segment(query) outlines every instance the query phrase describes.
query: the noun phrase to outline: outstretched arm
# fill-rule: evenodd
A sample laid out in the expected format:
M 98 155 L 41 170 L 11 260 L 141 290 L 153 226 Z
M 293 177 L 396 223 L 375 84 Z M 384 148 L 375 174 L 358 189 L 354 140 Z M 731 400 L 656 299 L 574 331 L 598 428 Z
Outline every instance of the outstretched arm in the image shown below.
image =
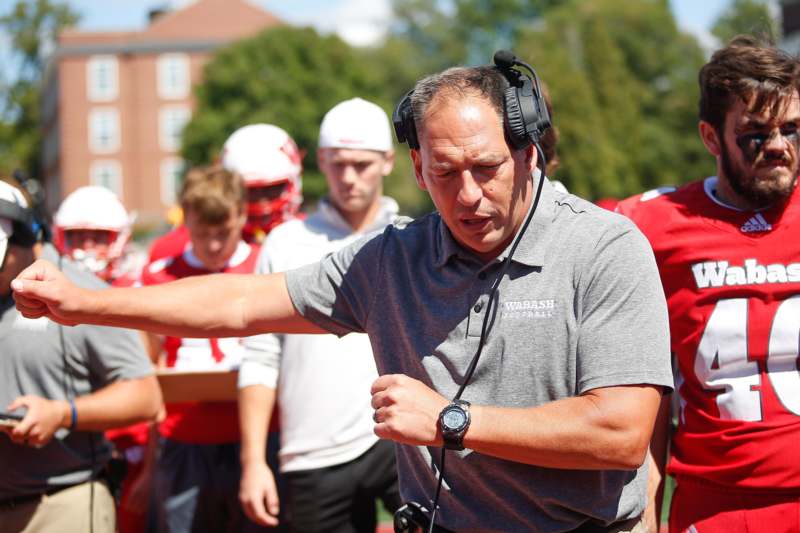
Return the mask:
M 85 323 L 132 328 L 180 337 L 212 337 L 247 336 L 268 331 L 291 333 L 322 333 L 321 329 L 309 322 L 298 313 L 291 302 L 283 274 L 257 275 L 218 274 L 205 276 L 196 276 L 156 286 L 135 288 L 114 288 L 95 291 L 80 288 L 71 283 L 53 264 L 39 260 L 23 271 L 12 283 L 17 307 L 24 316 L 31 318 L 46 316 L 59 323 L 70 325 Z

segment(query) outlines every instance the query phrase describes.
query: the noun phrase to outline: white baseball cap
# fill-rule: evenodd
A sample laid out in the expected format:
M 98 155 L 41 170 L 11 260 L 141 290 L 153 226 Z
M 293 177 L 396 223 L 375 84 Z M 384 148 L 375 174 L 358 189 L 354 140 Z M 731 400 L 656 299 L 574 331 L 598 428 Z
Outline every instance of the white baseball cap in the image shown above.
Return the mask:
M 13 234 L 13 223 L 14 219 L 4 216 L 0 213 L 0 265 L 3 265 L 7 249 L 9 240 Z M 8 202 L 22 208 L 27 208 L 28 204 L 23 195 L 19 190 L 7 183 L 0 181 L 0 200 Z
M 326 113 L 320 126 L 319 141 L 319 148 L 343 148 L 372 150 L 386 152 L 393 149 L 391 130 L 389 120 L 384 110 L 377 105 L 360 98 L 354 98 L 339 103 Z
M 226 170 L 240 174 L 243 178 L 247 186 L 268 185 L 288 180 L 296 183 L 299 191 L 302 171 L 302 157 L 294 141 L 287 132 L 275 125 L 261 123 L 248 125 L 238 129 L 230 135 L 224 144 L 222 152 L 222 165 Z

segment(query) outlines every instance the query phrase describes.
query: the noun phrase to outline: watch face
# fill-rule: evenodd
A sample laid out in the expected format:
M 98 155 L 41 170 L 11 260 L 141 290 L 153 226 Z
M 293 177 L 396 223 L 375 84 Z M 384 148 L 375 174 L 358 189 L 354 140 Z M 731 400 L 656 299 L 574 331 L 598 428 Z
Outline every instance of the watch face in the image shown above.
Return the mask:
M 456 408 L 449 408 L 444 414 L 442 418 L 442 422 L 447 429 L 453 430 L 457 430 L 463 426 L 466 422 L 466 414 L 462 409 Z

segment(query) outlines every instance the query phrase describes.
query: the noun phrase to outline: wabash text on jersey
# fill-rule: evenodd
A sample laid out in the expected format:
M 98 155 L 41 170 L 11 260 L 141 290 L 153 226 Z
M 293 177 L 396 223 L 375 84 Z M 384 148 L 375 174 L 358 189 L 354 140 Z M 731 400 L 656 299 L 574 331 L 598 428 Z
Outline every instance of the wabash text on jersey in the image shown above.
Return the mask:
M 715 197 L 716 177 L 679 188 L 646 193 L 621 202 L 618 211 L 634 220 L 653 245 L 669 307 L 672 349 L 676 357 L 679 374 L 677 388 L 680 398 L 679 421 L 669 468 L 670 473 L 706 480 L 723 486 L 767 490 L 797 490 L 800 486 L 800 463 L 797 449 L 800 438 L 800 374 L 798 370 L 798 342 L 800 332 L 800 194 L 796 189 L 791 199 L 779 207 L 757 211 L 741 211 L 722 204 Z

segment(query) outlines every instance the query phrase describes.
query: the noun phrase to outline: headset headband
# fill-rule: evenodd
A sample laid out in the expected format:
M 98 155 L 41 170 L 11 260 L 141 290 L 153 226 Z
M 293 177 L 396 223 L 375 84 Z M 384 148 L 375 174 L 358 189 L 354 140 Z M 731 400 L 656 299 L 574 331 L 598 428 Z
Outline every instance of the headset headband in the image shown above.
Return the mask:
M 517 58 L 511 51 L 499 50 L 494 55 L 494 64 L 509 84 L 504 93 L 504 127 L 509 142 L 514 149 L 522 149 L 532 144 L 538 145 L 545 131 L 552 125 L 538 76 L 531 66 Z M 393 112 L 392 120 L 397 138 L 400 143 L 407 143 L 411 149 L 420 149 L 411 103 L 412 89 L 401 100 Z M 518 65 L 529 71 L 530 75 L 516 68 Z
M 0 217 L 11 219 L 13 221 L 21 223 L 27 226 L 31 226 L 33 223 L 33 214 L 30 209 L 23 207 L 16 203 L 4 199 L 0 199 Z

